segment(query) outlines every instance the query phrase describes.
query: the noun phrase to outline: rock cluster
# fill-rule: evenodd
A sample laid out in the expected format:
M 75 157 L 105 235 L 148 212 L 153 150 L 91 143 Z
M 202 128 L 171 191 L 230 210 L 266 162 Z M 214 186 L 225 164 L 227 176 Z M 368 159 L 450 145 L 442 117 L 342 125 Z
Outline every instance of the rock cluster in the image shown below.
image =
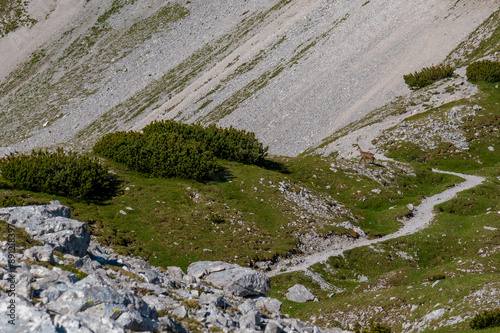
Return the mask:
M 428 117 L 401 124 L 396 128 L 385 132 L 385 136 L 382 141 L 393 143 L 406 141 L 415 143 L 426 149 L 436 149 L 441 142 L 448 142 L 452 144 L 457 152 L 470 149 L 466 137 L 466 133 L 462 130 L 461 125 L 463 125 L 463 118 L 467 116 L 474 116 L 477 111 L 481 110 L 481 107 L 477 105 L 471 106 L 461 105 L 455 106 L 446 114 L 440 115 L 431 115 Z
M 9 316 L 1 316 L 0 323 L 4 332 L 70 332 L 74 333 L 111 332 L 188 332 L 192 330 L 207 332 L 218 330 L 229 332 L 342 332 L 341 329 L 325 329 L 284 316 L 281 312 L 281 301 L 264 296 L 270 289 L 270 279 L 260 272 L 223 262 L 197 262 L 190 265 L 186 274 L 178 267 L 159 268 L 151 266 L 143 260 L 119 255 L 90 240 L 85 224 L 70 218 L 70 210 L 56 201 L 48 205 L 0 209 L 0 217 L 12 225 L 25 228 L 28 233 L 45 244 L 15 253 L 15 265 L 8 262 L 7 242 L 0 243 L 0 307 L 4 312 L 10 304 L 15 303 L 15 326 L 9 323 Z

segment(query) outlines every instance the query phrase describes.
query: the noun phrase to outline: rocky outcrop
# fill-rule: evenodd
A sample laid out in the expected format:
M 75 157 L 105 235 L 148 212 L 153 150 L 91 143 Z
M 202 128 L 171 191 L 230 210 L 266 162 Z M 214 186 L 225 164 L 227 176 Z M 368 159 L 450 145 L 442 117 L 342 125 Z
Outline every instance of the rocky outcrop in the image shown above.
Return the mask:
M 0 316 L 0 324 L 3 332 L 41 332 L 45 333 L 66 332 L 78 333 L 159 332 L 176 332 L 187 333 L 189 325 L 195 325 L 201 332 L 210 332 L 217 329 L 228 332 L 336 332 L 293 319 L 289 319 L 281 313 L 281 301 L 264 296 L 270 289 L 269 278 L 257 271 L 222 262 L 200 262 L 191 264 L 186 274 L 178 267 L 169 267 L 165 270 L 157 267 L 153 267 L 143 260 L 119 255 L 110 249 L 88 240 L 88 232 L 84 223 L 70 219 L 70 210 L 57 202 L 53 202 L 49 205 L 0 209 L 0 216 L 13 225 L 25 227 L 27 232 L 46 244 L 21 251 L 16 254 L 15 273 L 7 263 L 7 242 L 0 243 L 0 306 L 3 312 L 15 299 L 15 326 L 7 322 L 12 319 L 7 316 Z M 59 232 L 65 232 L 72 235 L 78 242 L 53 243 L 49 237 L 41 237 Z M 63 250 L 64 258 L 53 254 L 55 248 Z M 30 259 L 31 265 L 23 260 Z
M 17 227 L 24 228 L 31 237 L 45 244 L 49 244 L 56 250 L 64 253 L 81 256 L 85 255 L 90 241 L 90 236 L 86 224 L 77 220 L 71 219 L 70 209 L 62 205 L 57 201 L 52 201 L 50 205 L 31 206 L 7 208 L 0 209 L 0 218 Z
M 208 282 L 217 287 L 222 288 L 225 292 L 235 296 L 245 297 L 265 293 L 270 291 L 270 281 L 268 277 L 262 273 L 248 268 L 244 268 L 238 265 L 225 263 L 226 262 L 198 262 L 191 264 L 188 268 L 188 274 L 200 278 L 204 277 L 204 281 Z

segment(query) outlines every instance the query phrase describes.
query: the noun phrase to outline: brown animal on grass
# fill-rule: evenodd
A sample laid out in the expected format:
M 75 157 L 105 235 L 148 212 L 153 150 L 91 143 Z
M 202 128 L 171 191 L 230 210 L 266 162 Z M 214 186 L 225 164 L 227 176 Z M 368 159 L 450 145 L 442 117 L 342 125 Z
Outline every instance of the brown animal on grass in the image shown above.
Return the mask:
M 360 164 L 361 162 L 361 161 L 365 161 L 366 164 L 368 159 L 372 161 L 369 163 L 373 163 L 375 159 L 374 154 L 369 152 L 362 151 L 360 147 L 358 145 L 357 151 L 359 151 L 361 155 L 361 157 Z

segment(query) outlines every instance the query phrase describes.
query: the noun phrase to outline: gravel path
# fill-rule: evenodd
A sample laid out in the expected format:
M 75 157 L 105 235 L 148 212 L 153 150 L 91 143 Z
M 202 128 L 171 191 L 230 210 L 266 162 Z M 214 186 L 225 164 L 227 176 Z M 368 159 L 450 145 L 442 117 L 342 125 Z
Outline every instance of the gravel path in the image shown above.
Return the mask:
M 287 267 L 285 271 L 280 271 L 281 267 L 267 273 L 268 277 L 295 271 L 305 271 L 312 265 L 321 262 L 325 262 L 329 257 L 342 255 L 344 251 L 363 246 L 365 246 L 408 235 L 415 233 L 427 227 L 435 215 L 433 211 L 435 205 L 449 200 L 455 197 L 457 193 L 472 188 L 481 184 L 485 180 L 482 177 L 438 170 L 433 169 L 434 172 L 444 173 L 462 177 L 465 181 L 457 185 L 431 197 L 424 199 L 420 205 L 414 209 L 414 216 L 404 224 L 404 226 L 396 232 L 377 239 L 363 239 L 350 243 L 346 243 L 323 252 L 317 253 L 303 257 L 301 263 L 292 267 Z

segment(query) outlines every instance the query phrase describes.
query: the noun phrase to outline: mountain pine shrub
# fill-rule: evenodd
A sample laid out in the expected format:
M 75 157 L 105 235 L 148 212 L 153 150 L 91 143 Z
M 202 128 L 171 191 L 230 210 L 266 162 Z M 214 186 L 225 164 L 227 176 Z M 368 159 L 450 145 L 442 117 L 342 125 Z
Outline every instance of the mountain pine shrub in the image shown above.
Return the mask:
M 425 67 L 420 71 L 412 74 L 408 74 L 403 76 L 405 82 L 412 90 L 416 90 L 429 85 L 439 80 L 452 76 L 455 68 L 450 65 L 435 65 L 437 66 Z
M 256 163 L 263 160 L 267 154 L 267 149 L 258 141 L 253 132 L 248 132 L 244 130 L 238 130 L 232 127 L 228 128 L 220 128 L 213 125 L 206 127 L 198 125 L 181 123 L 170 120 L 164 121 L 156 121 L 150 124 L 143 129 L 144 134 L 147 136 L 154 134 L 175 133 L 183 136 L 186 140 L 191 139 L 204 144 L 206 150 L 211 151 L 216 157 L 227 160 L 250 164 Z
M 472 320 L 470 323 L 470 327 L 473 329 L 482 329 L 490 327 L 500 327 L 500 309 L 496 309 L 496 310 L 489 311 L 485 311 L 476 315 Z
M 473 81 L 474 82 L 478 81 L 493 82 L 500 82 L 500 62 L 487 60 L 478 61 L 473 63 L 467 67 L 466 71 L 466 75 L 469 81 Z
M 123 164 L 132 169 L 148 176 L 159 177 L 175 177 L 191 179 L 204 179 L 209 178 L 211 174 L 216 173 L 222 169 L 211 152 L 206 149 L 204 144 L 192 139 L 185 139 L 182 135 L 175 133 L 164 133 L 160 134 L 156 133 L 144 134 L 130 131 L 132 132 L 117 132 L 108 134 L 101 138 L 93 147 L 94 152 L 99 155 Z
M 65 152 L 59 148 L 55 153 L 42 150 L 34 151 L 30 154 L 10 155 L 0 161 L 0 169 L 2 177 L 9 182 L 13 188 L 57 195 L 79 200 L 92 201 L 101 201 L 112 197 L 118 188 L 117 177 L 109 173 L 108 168 L 102 165 L 95 159 L 79 155 L 73 152 Z
M 143 165 L 147 163 L 142 155 L 142 150 L 145 144 L 145 138 L 141 133 L 135 132 L 115 132 L 104 135 L 94 146 L 93 149 L 96 154 L 123 164 L 134 170 L 141 171 L 146 167 Z

